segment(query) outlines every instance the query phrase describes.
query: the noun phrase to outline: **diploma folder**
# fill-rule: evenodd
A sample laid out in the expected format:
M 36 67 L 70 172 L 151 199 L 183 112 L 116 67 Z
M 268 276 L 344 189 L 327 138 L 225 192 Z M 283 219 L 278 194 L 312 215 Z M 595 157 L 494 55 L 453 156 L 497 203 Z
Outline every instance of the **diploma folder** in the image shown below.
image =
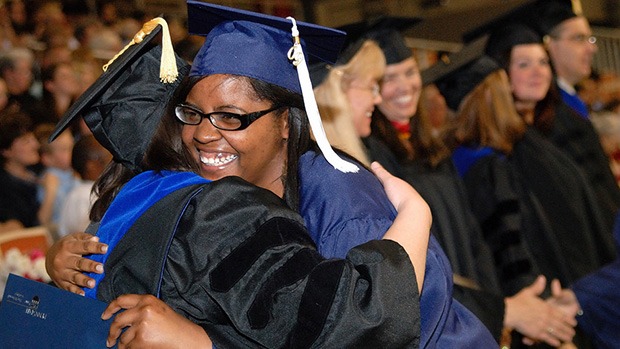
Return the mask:
M 84 297 L 46 284 L 10 274 L 8 278 L 3 298 L 0 304 L 0 347 L 20 349 L 47 348 L 106 348 L 106 340 L 112 320 L 104 321 L 100 318 L 107 304 L 98 300 Z

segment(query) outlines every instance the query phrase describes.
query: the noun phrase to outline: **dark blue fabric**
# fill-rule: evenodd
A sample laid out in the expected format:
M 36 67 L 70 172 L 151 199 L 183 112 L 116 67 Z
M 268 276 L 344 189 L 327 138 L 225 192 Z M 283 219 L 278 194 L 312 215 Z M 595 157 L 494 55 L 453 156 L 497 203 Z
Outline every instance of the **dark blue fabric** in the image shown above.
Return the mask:
M 579 97 L 577 94 L 573 95 L 564 90 L 560 88 L 560 93 L 564 102 L 574 110 L 582 117 L 586 119 L 590 118 L 587 106 Z
M 317 243 L 320 253 L 326 256 L 343 258 L 349 249 L 362 242 L 375 239 L 381 239 L 391 224 L 396 213 L 377 178 L 368 171 L 363 169 L 357 173 L 341 173 L 328 164 L 324 157 L 312 152 L 308 152 L 300 158 L 300 212 L 303 217 L 313 239 Z M 496 348 L 498 344 L 484 325 L 469 310 L 452 298 L 452 271 L 448 260 L 436 239 L 431 235 L 428 247 L 423 291 L 420 300 L 421 314 L 421 348 Z
M 117 201 L 128 203 L 127 205 L 113 205 L 106 211 L 97 234 L 101 242 L 108 244 L 108 253 L 100 255 L 92 255 L 88 258 L 98 262 L 105 263 L 110 253 L 126 232 L 143 213 L 156 202 L 167 195 L 179 189 L 191 185 L 211 182 L 193 173 L 165 171 L 160 172 L 146 171 L 136 176 L 125 185 L 117 197 Z M 105 273 L 99 274 L 91 273 L 87 275 L 96 280 L 95 288 L 84 288 L 85 296 L 96 299 L 98 282 L 104 277 Z
M 471 167 L 478 160 L 484 157 L 493 153 L 495 151 L 489 147 L 479 147 L 475 148 L 463 146 L 458 146 L 454 151 L 452 155 L 452 159 L 454 163 L 458 173 L 460 177 L 464 177 Z
M 596 345 L 596 348 L 609 349 L 620 347 L 620 299 L 619 295 L 620 283 L 620 258 L 616 258 L 615 261 L 596 271 L 578 280 L 572 287 L 583 311 L 583 315 L 577 317 L 580 328 L 590 336 Z M 616 246 L 616 250 L 620 252 L 620 215 L 618 215 L 614 229 L 614 235 Z
M 292 22 L 288 19 L 192 0 L 188 0 L 188 25 L 190 33 L 207 36 L 205 42 L 194 59 L 190 76 L 205 76 L 215 74 L 230 74 L 250 77 L 276 85 L 301 94 L 301 89 L 296 67 L 286 56 L 293 45 L 291 30 Z M 341 31 L 309 23 L 297 22 L 301 43 L 307 59 L 311 57 L 330 63 L 334 63 L 347 34 Z

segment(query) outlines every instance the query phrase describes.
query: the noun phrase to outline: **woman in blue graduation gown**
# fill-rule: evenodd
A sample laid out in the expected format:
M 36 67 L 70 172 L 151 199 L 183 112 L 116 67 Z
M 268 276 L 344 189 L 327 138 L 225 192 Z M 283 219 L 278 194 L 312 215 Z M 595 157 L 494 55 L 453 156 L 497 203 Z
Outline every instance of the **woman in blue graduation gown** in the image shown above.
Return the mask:
M 326 260 L 318 253 L 298 214 L 288 207 L 296 205 L 297 195 L 295 158 L 302 147 L 309 146 L 309 134 L 297 79 L 281 72 L 273 83 L 268 82 L 275 72 L 268 68 L 257 78 L 256 70 L 241 66 L 234 74 L 221 65 L 213 64 L 206 66 L 195 64 L 186 85 L 181 86 L 173 104 L 174 112 L 168 112 L 151 142 L 148 134 L 152 122 L 131 126 L 135 110 L 106 114 L 108 109 L 92 108 L 87 118 L 95 134 L 109 146 L 119 161 L 109 168 L 98 184 L 100 198 L 92 213 L 94 221 L 99 221 L 97 235 L 108 244 L 108 253 L 101 258 L 106 268 L 94 290 L 97 298 L 112 302 L 111 309 L 122 303 L 119 296 L 128 293 L 156 295 L 178 312 L 202 327 L 218 347 L 335 347 L 369 345 L 387 347 L 417 347 L 419 339 L 418 291 L 412 260 L 421 259 L 420 276 L 424 270 L 430 215 L 425 204 L 411 188 L 402 209 L 415 216 L 427 214 L 427 226 L 422 221 L 405 240 L 421 238 L 422 243 L 407 252 L 398 244 L 391 241 L 372 241 L 351 250 L 345 260 Z M 199 55 L 205 62 L 229 49 L 228 41 L 219 39 L 231 33 L 245 39 L 258 32 L 259 42 L 275 40 L 289 48 L 292 42 L 285 31 L 258 22 L 232 21 L 219 24 Z M 141 328 L 129 319 L 141 310 L 129 307 L 116 318 L 111 330 L 111 343 L 121 334 L 116 330 L 132 324 L 122 335 L 122 340 L 131 339 Z M 129 130 L 139 131 L 129 141 L 138 149 L 152 142 L 144 160 L 125 156 L 135 148 L 116 147 L 127 139 L 122 136 Z M 194 11 L 233 12 L 246 18 L 253 14 L 195 2 Z M 110 93 L 96 98 L 123 97 L 125 90 L 109 88 Z M 247 56 L 256 54 L 245 41 L 236 46 Z M 128 117 L 125 127 L 109 128 L 109 122 Z M 236 173 L 264 188 L 258 188 L 237 177 L 221 178 Z M 274 25 L 290 25 L 289 21 L 278 19 Z M 215 112 L 204 116 L 198 107 Z M 144 54 L 149 57 L 156 54 L 154 49 Z M 397 216 L 392 226 L 401 225 Z M 187 340 L 208 340 L 201 336 Z M 295 156 L 287 161 L 288 151 Z M 145 138 L 143 145 L 135 140 Z M 246 77 L 249 69 L 253 78 Z

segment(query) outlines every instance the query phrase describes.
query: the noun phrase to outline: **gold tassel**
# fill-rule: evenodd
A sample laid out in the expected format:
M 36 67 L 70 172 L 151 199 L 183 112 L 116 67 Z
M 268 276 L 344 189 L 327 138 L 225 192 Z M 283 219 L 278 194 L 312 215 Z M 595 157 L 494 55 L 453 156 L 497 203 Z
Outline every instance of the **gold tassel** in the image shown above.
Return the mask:
M 103 70 L 107 71 L 108 67 L 131 46 L 139 43 L 159 25 L 162 25 L 162 52 L 160 66 L 160 80 L 164 83 L 172 83 L 177 79 L 178 73 L 175 56 L 167 23 L 163 18 L 157 17 L 145 23 L 140 31 L 134 35 L 133 39 L 118 53 L 106 64 L 103 66 Z
M 580 0 L 571 0 L 572 4 L 572 9 L 575 14 L 579 16 L 582 16 L 583 14 L 582 5 Z

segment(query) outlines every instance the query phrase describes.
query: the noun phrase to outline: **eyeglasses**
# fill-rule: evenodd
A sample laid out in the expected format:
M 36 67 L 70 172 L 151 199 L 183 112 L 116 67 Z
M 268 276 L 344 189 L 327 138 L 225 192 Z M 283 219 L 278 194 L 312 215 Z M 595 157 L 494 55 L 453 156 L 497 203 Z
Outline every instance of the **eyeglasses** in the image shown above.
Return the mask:
M 565 40 L 576 43 L 581 44 L 589 43 L 590 44 L 595 45 L 598 39 L 594 36 L 582 34 L 577 34 L 575 35 L 574 35 L 562 38 L 558 37 L 553 37 L 553 39 L 558 40 Z
M 371 86 L 365 86 L 351 85 L 350 88 L 365 90 L 370 90 L 373 95 L 373 97 L 378 97 L 380 94 L 380 87 L 378 83 L 375 83 Z
M 183 104 L 180 104 L 175 107 L 175 116 L 183 123 L 189 125 L 198 125 L 202 122 L 203 118 L 207 118 L 215 128 L 230 131 L 238 130 L 242 130 L 246 128 L 252 123 L 261 117 L 283 107 L 281 106 L 276 106 L 266 110 L 245 114 L 239 114 L 227 112 L 220 112 L 204 113 L 196 108 L 195 107 Z

